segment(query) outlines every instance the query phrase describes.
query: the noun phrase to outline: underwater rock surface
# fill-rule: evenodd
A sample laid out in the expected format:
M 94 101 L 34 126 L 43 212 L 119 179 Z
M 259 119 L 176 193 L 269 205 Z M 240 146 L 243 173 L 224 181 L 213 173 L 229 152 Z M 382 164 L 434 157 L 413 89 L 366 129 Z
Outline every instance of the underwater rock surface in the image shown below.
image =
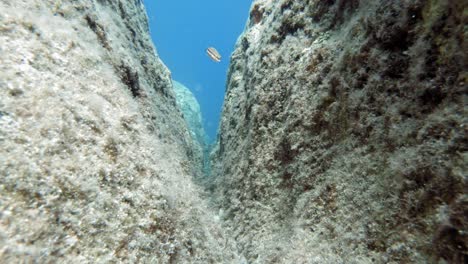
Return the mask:
M 198 149 L 194 144 L 175 99 L 169 72 L 158 57 L 149 36 L 146 15 L 141 1 L 107 0 L 88 0 L 60 1 L 26 0 L 20 1 L 0 0 L 0 263 L 222 263 L 237 262 L 232 243 L 225 236 L 220 226 L 199 196 L 201 191 L 191 182 L 198 165 L 194 164 Z
M 213 154 L 214 195 L 224 220 L 233 230 L 240 250 L 249 263 L 467 263 L 467 178 L 467 64 L 466 1 L 442 1 L 298 0 L 256 0 L 252 7 L 248 24 L 232 55 L 227 88 L 216 150 Z
M 199 104 L 197 100 L 190 90 L 182 84 L 174 80 L 172 80 L 176 101 L 183 114 L 184 118 L 187 123 L 191 136 L 194 142 L 194 147 L 195 151 L 193 160 L 195 164 L 202 166 L 205 164 L 204 158 L 205 150 L 207 147 L 207 137 L 204 130 L 201 112 Z M 198 178 L 204 175 L 196 175 L 197 179 Z M 201 173 L 204 168 L 200 168 Z

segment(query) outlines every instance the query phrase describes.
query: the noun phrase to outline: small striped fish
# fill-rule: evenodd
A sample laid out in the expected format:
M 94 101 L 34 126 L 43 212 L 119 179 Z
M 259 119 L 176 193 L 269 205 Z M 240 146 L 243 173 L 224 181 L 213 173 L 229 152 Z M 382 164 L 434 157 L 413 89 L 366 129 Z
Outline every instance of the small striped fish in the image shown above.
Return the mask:
M 206 51 L 208 56 L 213 60 L 217 62 L 220 62 L 221 60 L 221 56 L 218 51 L 214 48 L 212 47 L 208 47 Z

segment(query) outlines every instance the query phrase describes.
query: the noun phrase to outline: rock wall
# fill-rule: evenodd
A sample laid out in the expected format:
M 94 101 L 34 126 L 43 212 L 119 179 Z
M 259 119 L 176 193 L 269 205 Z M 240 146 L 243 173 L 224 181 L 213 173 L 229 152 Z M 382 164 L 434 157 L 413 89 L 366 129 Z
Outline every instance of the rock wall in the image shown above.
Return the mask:
M 157 56 L 149 36 L 145 10 L 140 0 L 0 0 L 0 263 L 7 263 L 221 263 L 238 262 L 232 246 L 199 196 L 200 192 L 190 179 L 196 167 L 193 162 L 195 148 L 180 111 L 176 105 L 169 72 Z
M 467 2 L 443 0 L 388 1 L 352 0 L 258 0 L 253 3 L 248 24 L 232 55 L 217 147 L 213 155 L 214 193 L 222 218 L 233 230 L 240 250 L 249 263 L 466 263 L 467 259 L 467 136 L 466 94 L 467 90 Z
M 205 153 L 207 153 L 207 137 L 204 130 L 200 106 L 197 100 L 190 90 L 182 84 L 174 80 L 172 81 L 175 94 L 177 104 L 181 110 L 183 114 L 185 120 L 188 126 L 191 137 L 194 142 L 194 158 L 191 159 L 198 165 L 199 172 L 195 175 L 195 179 L 201 180 L 204 176 L 204 175 L 208 170 L 209 162 L 204 162 L 208 159 L 205 159 Z

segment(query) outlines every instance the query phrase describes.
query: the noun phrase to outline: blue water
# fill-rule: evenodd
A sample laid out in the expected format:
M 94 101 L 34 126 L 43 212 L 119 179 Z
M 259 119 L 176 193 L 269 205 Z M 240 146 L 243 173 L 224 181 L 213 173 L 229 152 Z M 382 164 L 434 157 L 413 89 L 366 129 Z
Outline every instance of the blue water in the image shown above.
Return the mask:
M 199 102 L 204 120 L 205 130 L 211 142 L 215 139 L 224 95 L 229 58 L 233 50 L 236 40 L 243 30 L 248 17 L 248 13 L 252 0 L 227 0 L 223 1 L 215 0 L 194 1 L 190 0 L 144 0 L 150 23 L 151 34 L 159 55 L 163 61 L 172 73 L 172 78 L 183 84 L 191 90 Z M 222 56 L 222 60 L 219 64 L 211 60 L 206 54 L 205 49 L 210 46 L 215 47 Z

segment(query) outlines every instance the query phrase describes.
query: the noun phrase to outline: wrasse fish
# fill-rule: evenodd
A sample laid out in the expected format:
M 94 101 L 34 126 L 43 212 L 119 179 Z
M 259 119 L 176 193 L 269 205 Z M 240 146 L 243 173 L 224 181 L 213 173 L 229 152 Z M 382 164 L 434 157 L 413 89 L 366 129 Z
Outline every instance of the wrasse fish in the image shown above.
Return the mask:
M 221 60 L 221 56 L 217 50 L 213 47 L 210 47 L 206 49 L 207 55 L 213 60 L 217 62 L 220 62 Z

